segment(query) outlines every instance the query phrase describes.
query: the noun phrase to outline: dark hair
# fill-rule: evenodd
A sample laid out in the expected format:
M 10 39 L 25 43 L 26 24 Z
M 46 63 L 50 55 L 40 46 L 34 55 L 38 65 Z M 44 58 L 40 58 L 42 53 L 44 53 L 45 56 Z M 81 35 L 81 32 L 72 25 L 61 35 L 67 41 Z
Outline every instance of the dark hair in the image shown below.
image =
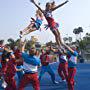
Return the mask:
M 0 40 L 0 44 L 3 44 L 4 42 L 4 40 Z
M 46 50 L 46 54 L 50 54 L 50 50 Z
M 5 61 L 6 59 L 10 59 L 10 56 L 11 52 L 8 52 L 4 50 L 2 56 L 2 60 Z
M 33 55 L 31 56 L 35 55 L 36 52 L 33 51 L 37 49 L 35 47 L 31 47 L 29 50 L 29 55 Z
M 46 3 L 46 7 L 50 4 L 51 9 L 52 9 L 56 6 L 55 1 L 51 2 L 52 3 L 48 2 Z
M 35 47 L 30 47 L 29 50 L 36 49 Z
M 48 1 L 46 4 L 46 8 L 48 5 L 49 4 L 50 4 Z
M 51 4 L 51 8 L 53 9 L 56 5 L 54 0 Z

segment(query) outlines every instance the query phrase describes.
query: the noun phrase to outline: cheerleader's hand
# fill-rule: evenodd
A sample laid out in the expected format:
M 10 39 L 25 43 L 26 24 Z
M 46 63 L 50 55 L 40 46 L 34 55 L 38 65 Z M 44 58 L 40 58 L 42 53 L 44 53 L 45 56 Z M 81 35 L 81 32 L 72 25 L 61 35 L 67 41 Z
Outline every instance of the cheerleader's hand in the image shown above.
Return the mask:
M 30 0 L 30 2 L 35 3 L 35 1 L 34 0 Z
M 20 32 L 21 36 L 23 33 L 21 30 Z

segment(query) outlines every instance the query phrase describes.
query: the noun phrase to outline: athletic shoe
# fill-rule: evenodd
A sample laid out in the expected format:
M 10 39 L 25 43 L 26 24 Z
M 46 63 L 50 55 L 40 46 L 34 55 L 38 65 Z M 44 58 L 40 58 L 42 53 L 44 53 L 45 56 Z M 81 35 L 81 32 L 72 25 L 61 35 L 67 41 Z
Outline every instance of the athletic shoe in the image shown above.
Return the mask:
M 7 87 L 7 83 L 4 81 L 3 80 L 2 87 L 5 88 Z
M 54 80 L 53 84 L 59 84 L 59 82 L 55 81 Z
M 61 80 L 58 82 L 63 83 L 61 82 L 66 82 L 65 78 L 64 80 Z

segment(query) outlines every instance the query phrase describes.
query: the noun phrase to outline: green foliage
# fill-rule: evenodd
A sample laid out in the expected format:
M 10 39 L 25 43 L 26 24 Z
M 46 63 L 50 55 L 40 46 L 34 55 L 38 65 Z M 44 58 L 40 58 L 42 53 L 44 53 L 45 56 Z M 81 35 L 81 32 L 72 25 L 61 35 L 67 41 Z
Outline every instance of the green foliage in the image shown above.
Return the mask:
M 83 28 L 81 27 L 77 27 L 79 28 L 75 28 L 73 31 L 74 34 L 81 34 L 79 33 L 83 32 Z
M 68 36 L 70 37 L 65 37 L 63 38 L 64 42 L 67 42 L 67 40 L 70 44 L 72 41 L 72 37 Z
M 86 32 L 85 38 L 84 36 L 82 40 L 77 43 L 79 43 L 79 47 L 84 50 L 86 50 L 86 48 L 89 44 L 90 46 L 90 33 L 87 34 Z
M 11 47 L 13 50 L 14 46 L 16 46 L 20 47 L 20 39 L 15 40 L 12 38 L 10 38 L 7 40 L 8 44 L 7 45 Z M 26 43 L 26 47 L 25 47 L 27 51 L 30 47 L 35 46 L 35 42 L 30 40 L 25 40 L 27 41 Z

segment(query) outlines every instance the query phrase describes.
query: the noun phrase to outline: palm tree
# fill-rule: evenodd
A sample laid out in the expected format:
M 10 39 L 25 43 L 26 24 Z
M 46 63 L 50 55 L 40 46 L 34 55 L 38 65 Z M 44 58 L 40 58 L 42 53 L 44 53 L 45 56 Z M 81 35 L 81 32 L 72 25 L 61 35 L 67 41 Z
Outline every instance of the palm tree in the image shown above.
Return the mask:
M 86 33 L 86 36 L 89 37 L 90 37 L 90 33 Z
M 72 42 L 72 37 L 68 37 L 69 44 L 70 43 Z
M 83 32 L 83 28 L 81 27 L 77 27 L 79 28 L 75 28 L 73 31 L 73 32 L 76 36 L 76 41 L 78 37 L 78 35 L 80 35 L 80 38 L 79 38 L 81 41 L 81 33 Z
M 63 38 L 64 42 L 67 42 L 69 40 L 67 39 L 69 38 L 65 37 Z
M 90 33 L 86 33 L 86 36 L 82 38 L 86 41 L 86 44 L 90 44 Z
M 76 36 L 76 42 L 79 47 L 81 51 L 82 56 L 84 56 L 84 55 L 83 51 L 85 47 L 84 48 L 84 43 L 82 42 L 81 35 L 82 31 L 83 33 L 83 28 L 81 27 L 77 27 L 79 28 L 75 28 L 73 31 L 73 32 Z
M 64 37 L 63 39 L 66 44 L 66 42 L 71 43 L 72 41 L 72 37 L 68 36 L 70 37 Z

